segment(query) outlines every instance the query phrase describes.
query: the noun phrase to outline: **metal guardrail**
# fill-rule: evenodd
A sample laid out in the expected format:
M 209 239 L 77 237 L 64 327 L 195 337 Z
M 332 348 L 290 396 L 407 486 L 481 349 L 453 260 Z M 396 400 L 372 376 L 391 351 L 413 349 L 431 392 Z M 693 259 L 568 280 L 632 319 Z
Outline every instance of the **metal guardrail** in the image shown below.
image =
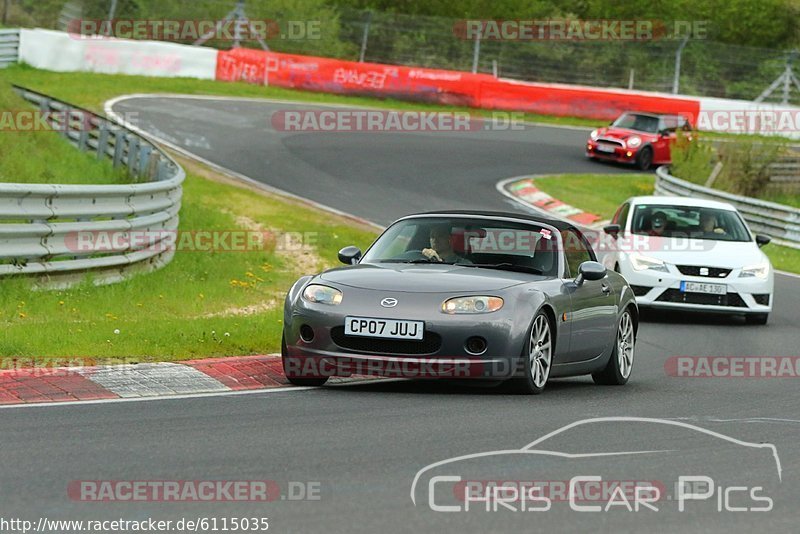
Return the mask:
M 20 33 L 20 29 L 0 29 L 0 69 L 16 63 L 19 61 L 19 53 Z
M 81 280 L 90 272 L 95 283 L 109 283 L 121 280 L 133 272 L 157 269 L 169 262 L 174 254 L 174 239 L 178 224 L 185 171 L 164 152 L 145 138 L 107 119 L 36 92 L 15 86 L 15 90 L 47 116 L 49 126 L 61 133 L 68 141 L 82 151 L 95 154 L 97 159 L 110 158 L 117 169 L 124 166 L 137 183 L 118 185 L 64 185 L 0 183 L 0 277 L 11 275 L 36 275 L 51 285 L 66 286 Z
M 669 175 L 667 166 L 661 166 L 656 170 L 655 193 L 659 195 L 697 197 L 726 202 L 735 206 L 747 222 L 753 231 L 769 235 L 778 244 L 794 248 L 800 249 L 800 209 L 779 204 L 733 194 L 700 186 Z

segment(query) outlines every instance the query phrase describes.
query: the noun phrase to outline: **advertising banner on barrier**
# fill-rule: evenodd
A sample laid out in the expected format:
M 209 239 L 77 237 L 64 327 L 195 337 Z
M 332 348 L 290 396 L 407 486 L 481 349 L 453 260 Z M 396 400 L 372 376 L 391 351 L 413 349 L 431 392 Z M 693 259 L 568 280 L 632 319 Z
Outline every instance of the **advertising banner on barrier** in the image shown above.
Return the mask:
M 61 72 L 85 71 L 112 74 L 124 74 L 163 77 L 186 77 L 202 79 L 214 79 L 217 59 L 217 50 L 165 42 L 129 40 L 106 38 L 79 39 L 69 33 L 38 29 L 21 29 L 19 55 L 21 61 L 38 68 Z
M 217 70 L 217 80 L 238 81 L 332 93 L 363 94 L 418 101 L 492 109 L 519 110 L 548 115 L 575 116 L 605 120 L 614 119 L 621 113 L 632 109 L 655 112 L 697 115 L 700 103 L 697 99 L 623 90 L 613 90 L 554 84 L 540 84 L 501 79 L 485 74 L 474 74 L 456 71 L 355 62 L 316 57 L 285 54 L 246 49 L 219 52 Z
M 268 52 L 246 49 L 236 49 L 229 51 L 221 51 L 218 58 L 217 80 L 238 81 L 331 93 L 360 94 L 474 107 L 480 107 L 479 93 L 481 80 L 492 78 L 490 76 L 463 72 L 345 61 L 335 59 Z

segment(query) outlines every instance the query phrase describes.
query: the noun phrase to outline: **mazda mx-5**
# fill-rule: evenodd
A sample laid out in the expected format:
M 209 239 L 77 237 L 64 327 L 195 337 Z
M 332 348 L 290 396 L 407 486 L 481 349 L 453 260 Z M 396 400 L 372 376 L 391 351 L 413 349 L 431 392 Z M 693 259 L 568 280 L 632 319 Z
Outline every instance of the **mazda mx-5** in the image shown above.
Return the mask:
M 632 371 L 638 324 L 638 310 L 633 293 L 623 277 L 600 264 L 581 231 L 567 222 L 518 214 L 459 211 L 407 215 L 389 226 L 363 254 L 357 247 L 342 248 L 338 257 L 346 266 L 300 278 L 289 290 L 285 303 L 282 348 L 284 370 L 289 381 L 297 385 L 322 385 L 331 376 L 371 375 L 419 378 L 469 378 L 510 383 L 518 392 L 538 395 L 550 378 L 591 374 L 596 384 L 626 384 Z

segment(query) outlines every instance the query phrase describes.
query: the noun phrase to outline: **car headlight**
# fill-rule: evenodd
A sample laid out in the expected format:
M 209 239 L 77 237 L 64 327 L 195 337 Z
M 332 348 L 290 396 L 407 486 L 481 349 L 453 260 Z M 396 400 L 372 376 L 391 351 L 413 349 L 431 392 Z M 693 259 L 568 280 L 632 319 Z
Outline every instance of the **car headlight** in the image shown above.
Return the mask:
M 311 284 L 305 288 L 302 295 L 304 299 L 310 302 L 332 305 L 337 305 L 341 303 L 343 296 L 341 291 L 331 287 L 317 284 Z
M 627 139 L 626 143 L 628 147 L 635 148 L 641 145 L 642 141 L 640 137 L 636 136 L 632 136 Z
M 738 277 L 754 277 L 760 279 L 765 279 L 768 277 L 769 269 L 769 262 L 764 262 L 759 264 L 748 266 L 743 268 Z
M 504 302 L 502 298 L 489 296 L 471 296 L 469 297 L 461 297 L 449 299 L 442 304 L 442 312 L 450 314 L 463 314 L 486 313 L 494 312 L 502 308 Z
M 589 138 L 590 137 L 593 139 L 597 139 L 597 135 L 598 137 L 600 134 L 600 132 L 596 130 L 592 130 L 592 133 L 589 134 Z
M 628 255 L 634 270 L 639 271 L 648 269 L 665 272 L 669 272 L 665 262 L 658 259 L 645 256 L 635 253 Z

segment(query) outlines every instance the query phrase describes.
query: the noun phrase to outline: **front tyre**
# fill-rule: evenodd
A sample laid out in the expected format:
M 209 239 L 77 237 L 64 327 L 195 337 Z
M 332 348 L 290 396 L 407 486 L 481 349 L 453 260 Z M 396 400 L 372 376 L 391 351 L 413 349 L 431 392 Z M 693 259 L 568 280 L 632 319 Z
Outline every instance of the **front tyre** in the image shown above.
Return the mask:
M 528 341 L 521 356 L 523 364 L 523 376 L 512 379 L 515 391 L 522 394 L 537 395 L 542 393 L 549 378 L 553 360 L 553 349 L 552 326 L 546 313 L 540 311 L 534 319 L 531 326 Z
M 289 383 L 298 386 L 321 386 L 327 382 L 328 377 L 298 377 L 295 370 L 291 370 L 288 360 L 288 351 L 284 335 L 282 335 L 281 350 L 282 362 L 284 373 Z
M 651 167 L 653 159 L 653 151 L 651 147 L 646 146 L 639 150 L 636 159 L 636 166 L 641 170 L 647 170 Z
M 591 375 L 595 383 L 601 385 L 623 385 L 627 383 L 631 373 L 634 358 L 635 348 L 635 331 L 633 319 L 628 308 L 622 314 L 618 322 L 618 327 L 613 350 L 607 366 L 601 371 Z

